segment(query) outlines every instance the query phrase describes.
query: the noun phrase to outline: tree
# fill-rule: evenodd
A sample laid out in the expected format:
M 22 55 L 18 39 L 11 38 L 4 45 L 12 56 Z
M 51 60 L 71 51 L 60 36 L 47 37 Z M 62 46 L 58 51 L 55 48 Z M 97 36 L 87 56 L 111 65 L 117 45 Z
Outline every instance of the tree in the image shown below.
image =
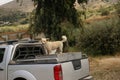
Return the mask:
M 35 33 L 37 34 L 43 32 L 44 32 L 46 36 L 48 36 L 52 38 L 53 37 L 60 38 L 62 34 L 65 34 L 63 33 L 62 32 L 62 27 L 61 25 L 60 27 L 61 23 L 68 22 L 72 24 L 73 26 L 73 28 L 79 28 L 83 26 L 83 23 L 81 19 L 80 20 L 77 12 L 78 11 L 74 8 L 74 4 L 76 0 L 31 0 L 34 1 L 34 4 L 36 8 L 32 13 L 31 17 L 30 26 L 30 30 L 31 34 Z M 87 3 L 87 0 L 78 0 L 79 5 L 80 4 L 83 3 Z

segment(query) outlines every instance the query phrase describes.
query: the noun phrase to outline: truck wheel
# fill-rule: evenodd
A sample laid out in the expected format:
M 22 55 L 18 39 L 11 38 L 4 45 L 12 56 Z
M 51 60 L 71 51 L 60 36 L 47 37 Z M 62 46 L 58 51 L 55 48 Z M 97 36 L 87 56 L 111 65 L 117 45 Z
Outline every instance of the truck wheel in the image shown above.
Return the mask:
M 16 80 L 27 80 L 23 78 L 15 78 L 17 79 L 13 79 Z

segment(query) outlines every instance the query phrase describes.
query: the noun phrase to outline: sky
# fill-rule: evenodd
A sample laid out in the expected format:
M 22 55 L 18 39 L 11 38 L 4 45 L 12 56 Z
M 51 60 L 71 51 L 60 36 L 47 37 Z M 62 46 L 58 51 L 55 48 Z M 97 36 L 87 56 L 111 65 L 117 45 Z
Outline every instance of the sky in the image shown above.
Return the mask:
M 0 0 L 0 5 L 6 4 L 7 3 L 11 1 L 14 1 L 12 0 Z

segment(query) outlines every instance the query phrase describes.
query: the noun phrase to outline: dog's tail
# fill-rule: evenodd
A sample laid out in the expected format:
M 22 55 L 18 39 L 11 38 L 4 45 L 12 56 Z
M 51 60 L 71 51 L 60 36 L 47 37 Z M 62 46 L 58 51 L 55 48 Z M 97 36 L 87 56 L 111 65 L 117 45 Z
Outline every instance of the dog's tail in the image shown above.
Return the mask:
M 67 37 L 66 36 L 62 36 L 62 42 L 66 42 L 67 41 Z

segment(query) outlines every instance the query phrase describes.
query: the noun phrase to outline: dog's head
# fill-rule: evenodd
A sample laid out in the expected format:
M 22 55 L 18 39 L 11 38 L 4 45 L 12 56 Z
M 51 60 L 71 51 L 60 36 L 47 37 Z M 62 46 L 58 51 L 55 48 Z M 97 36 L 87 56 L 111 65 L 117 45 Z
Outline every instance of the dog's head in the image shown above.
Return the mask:
M 49 38 L 41 38 L 41 40 L 40 40 L 42 44 L 45 44 L 48 40 L 49 42 Z

